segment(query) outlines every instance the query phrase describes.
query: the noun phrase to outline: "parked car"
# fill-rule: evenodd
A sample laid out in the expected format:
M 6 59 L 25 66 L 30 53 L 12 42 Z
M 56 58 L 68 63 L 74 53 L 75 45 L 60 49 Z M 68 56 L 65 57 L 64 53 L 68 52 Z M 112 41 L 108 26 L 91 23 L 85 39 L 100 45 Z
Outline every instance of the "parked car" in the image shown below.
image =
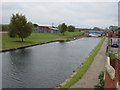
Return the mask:
M 118 42 L 112 42 L 111 45 L 111 47 L 119 47 L 119 46 Z
M 112 38 L 111 41 L 111 47 L 119 47 L 118 38 Z

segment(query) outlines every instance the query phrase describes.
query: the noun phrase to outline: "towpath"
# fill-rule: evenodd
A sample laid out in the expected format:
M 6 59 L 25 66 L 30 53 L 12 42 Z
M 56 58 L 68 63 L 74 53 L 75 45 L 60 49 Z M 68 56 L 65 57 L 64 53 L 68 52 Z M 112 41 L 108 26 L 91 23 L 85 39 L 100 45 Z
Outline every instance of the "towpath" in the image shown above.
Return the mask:
M 100 51 L 98 53 L 94 59 L 94 60 L 90 67 L 83 77 L 76 83 L 72 86 L 69 88 L 94 88 L 95 85 L 99 83 L 99 81 L 98 77 L 101 71 L 105 71 L 105 65 L 106 53 L 107 39 L 106 39 L 101 47 Z

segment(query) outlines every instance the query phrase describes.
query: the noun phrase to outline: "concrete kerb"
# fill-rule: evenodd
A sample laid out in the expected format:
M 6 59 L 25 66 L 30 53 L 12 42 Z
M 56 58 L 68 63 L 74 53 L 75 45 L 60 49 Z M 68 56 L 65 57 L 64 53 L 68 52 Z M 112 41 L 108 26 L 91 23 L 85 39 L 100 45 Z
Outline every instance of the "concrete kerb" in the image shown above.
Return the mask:
M 58 42 L 55 40 L 53 41 L 52 41 L 41 43 L 29 45 L 19 47 L 6 49 L 0 51 L 1 52 L 14 51 L 14 50 L 26 48 L 34 46 L 41 45 L 54 42 Z

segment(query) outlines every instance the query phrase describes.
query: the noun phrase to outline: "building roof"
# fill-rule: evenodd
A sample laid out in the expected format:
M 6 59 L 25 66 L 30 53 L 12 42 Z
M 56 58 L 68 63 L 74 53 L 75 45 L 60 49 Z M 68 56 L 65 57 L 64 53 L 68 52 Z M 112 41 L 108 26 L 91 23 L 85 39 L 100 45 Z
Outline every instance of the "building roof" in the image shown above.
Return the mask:
M 56 28 L 50 28 L 53 30 L 59 30 Z
M 57 31 L 55 30 L 60 31 L 56 28 L 52 28 L 47 26 L 38 26 L 38 29 L 43 30 L 54 30 Z
M 37 25 L 40 26 L 49 27 L 53 27 L 51 25 L 39 24 Z

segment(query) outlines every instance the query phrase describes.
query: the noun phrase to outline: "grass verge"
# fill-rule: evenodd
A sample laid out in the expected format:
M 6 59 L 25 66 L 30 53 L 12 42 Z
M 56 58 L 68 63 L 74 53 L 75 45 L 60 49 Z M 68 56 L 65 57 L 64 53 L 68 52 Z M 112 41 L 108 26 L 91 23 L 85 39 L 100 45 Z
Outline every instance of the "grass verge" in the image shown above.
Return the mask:
M 74 85 L 80 78 L 81 80 L 81 77 L 85 74 L 92 63 L 94 59 L 94 58 L 97 54 L 101 47 L 105 39 L 106 38 L 103 38 L 92 52 L 89 56 L 88 59 L 87 57 L 84 63 L 80 69 L 78 70 L 77 74 L 76 74 L 72 77 L 70 81 L 63 86 L 60 87 L 59 90 L 64 90 L 62 89 L 70 88 L 70 86 Z
M 19 42 L 22 40 L 19 38 L 10 38 L 8 35 L 0 36 L 0 40 L 2 37 L 2 39 L 0 42 L 1 43 L 3 44 L 0 44 L 1 45 L 3 46 L 0 46 L 0 49 L 3 49 L 14 48 L 22 46 L 35 44 L 40 43 L 51 41 L 56 40 L 54 39 L 59 39 L 68 38 L 66 37 L 77 35 L 82 34 L 82 32 L 66 32 L 65 35 L 63 35 L 60 33 L 32 33 L 30 37 L 29 35 L 29 37 L 24 39 L 24 42 Z

